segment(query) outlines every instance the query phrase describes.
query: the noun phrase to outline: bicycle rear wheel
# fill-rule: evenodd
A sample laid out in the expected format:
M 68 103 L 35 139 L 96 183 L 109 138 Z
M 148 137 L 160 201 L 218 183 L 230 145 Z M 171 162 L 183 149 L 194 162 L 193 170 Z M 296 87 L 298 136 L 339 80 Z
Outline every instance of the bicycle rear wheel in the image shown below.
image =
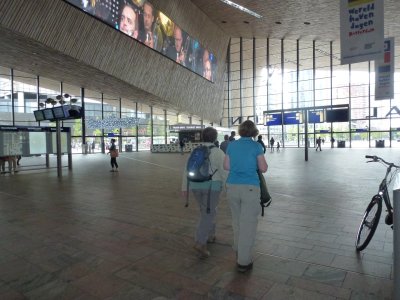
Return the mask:
M 380 218 L 382 210 L 382 197 L 379 195 L 375 195 L 372 199 L 367 208 L 365 212 L 357 234 L 356 243 L 355 243 L 357 251 L 362 251 L 367 247 L 373 236 L 379 223 Z

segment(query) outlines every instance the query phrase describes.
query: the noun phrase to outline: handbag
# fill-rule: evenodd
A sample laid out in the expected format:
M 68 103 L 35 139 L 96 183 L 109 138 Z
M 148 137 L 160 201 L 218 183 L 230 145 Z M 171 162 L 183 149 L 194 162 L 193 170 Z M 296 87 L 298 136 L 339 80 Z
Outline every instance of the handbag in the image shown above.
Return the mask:
M 110 151 L 110 156 L 113 158 L 115 158 L 119 156 L 119 153 L 117 149 L 113 150 Z
M 260 204 L 262 208 L 262 214 L 260 215 L 264 216 L 264 208 L 269 206 L 271 204 L 272 200 L 267 187 L 265 179 L 261 171 L 259 170 L 257 170 L 258 178 L 259 176 L 260 186 Z

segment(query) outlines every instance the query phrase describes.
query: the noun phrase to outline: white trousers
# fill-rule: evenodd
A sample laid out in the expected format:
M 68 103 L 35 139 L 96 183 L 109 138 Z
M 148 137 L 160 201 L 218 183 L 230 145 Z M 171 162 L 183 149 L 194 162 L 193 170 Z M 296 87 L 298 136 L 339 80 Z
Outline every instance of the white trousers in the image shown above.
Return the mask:
M 233 248 L 237 253 L 237 263 L 241 265 L 249 265 L 252 261 L 253 251 L 257 229 L 258 217 L 261 211 L 260 200 L 260 189 L 258 186 L 250 185 L 227 184 L 227 193 L 232 215 L 232 222 L 234 237 L 234 243 Z
M 195 241 L 202 245 L 206 245 L 209 238 L 215 237 L 216 223 L 215 219 L 216 219 L 217 208 L 219 201 L 220 191 L 210 191 L 210 213 L 207 213 L 207 208 L 208 190 L 198 190 L 194 189 L 192 191 L 198 203 L 200 211 L 200 219 L 196 230 Z

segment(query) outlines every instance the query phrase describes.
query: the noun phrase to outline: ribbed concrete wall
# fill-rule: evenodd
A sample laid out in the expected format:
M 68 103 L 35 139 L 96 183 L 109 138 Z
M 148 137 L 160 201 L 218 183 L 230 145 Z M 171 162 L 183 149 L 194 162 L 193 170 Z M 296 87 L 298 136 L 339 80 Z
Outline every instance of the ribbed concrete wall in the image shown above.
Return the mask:
M 27 38 L 27 43 L 31 40 L 72 59 L 89 68 L 82 68 L 78 72 L 87 72 L 86 81 L 89 86 L 99 86 L 90 84 L 91 73 L 97 70 L 111 76 L 112 81 L 122 81 L 136 88 L 141 96 L 149 93 L 155 96 L 148 99 L 139 99 L 141 101 L 172 108 L 197 115 L 208 120 L 217 121 L 222 116 L 223 94 L 223 80 L 228 37 L 198 9 L 189 0 L 153 1 L 154 5 L 166 14 L 192 36 L 198 39 L 201 44 L 211 50 L 218 59 L 218 71 L 215 84 L 210 82 L 130 38 L 66 3 L 60 0 L 37 0 L 33 1 L 15 0 L 1 0 L 0 5 L 0 26 L 5 29 Z M 118 90 L 118 85 L 115 89 L 114 95 L 127 96 Z M 111 91 L 114 87 L 107 86 L 104 90 Z M 14 55 L 19 55 L 17 48 Z M 72 77 L 71 83 L 76 84 Z M 138 100 L 133 94 L 132 99 Z M 61 59 L 58 64 L 64 64 Z M 41 72 L 46 75 L 46 69 Z

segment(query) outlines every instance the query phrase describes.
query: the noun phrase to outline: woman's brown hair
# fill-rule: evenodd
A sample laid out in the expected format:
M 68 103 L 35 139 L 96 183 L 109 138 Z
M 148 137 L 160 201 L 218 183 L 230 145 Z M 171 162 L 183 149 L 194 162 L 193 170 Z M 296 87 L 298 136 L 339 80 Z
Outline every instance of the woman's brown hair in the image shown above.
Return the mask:
M 259 132 L 255 124 L 251 120 L 247 120 L 240 124 L 239 129 L 239 135 L 242 137 L 255 137 L 257 136 Z

